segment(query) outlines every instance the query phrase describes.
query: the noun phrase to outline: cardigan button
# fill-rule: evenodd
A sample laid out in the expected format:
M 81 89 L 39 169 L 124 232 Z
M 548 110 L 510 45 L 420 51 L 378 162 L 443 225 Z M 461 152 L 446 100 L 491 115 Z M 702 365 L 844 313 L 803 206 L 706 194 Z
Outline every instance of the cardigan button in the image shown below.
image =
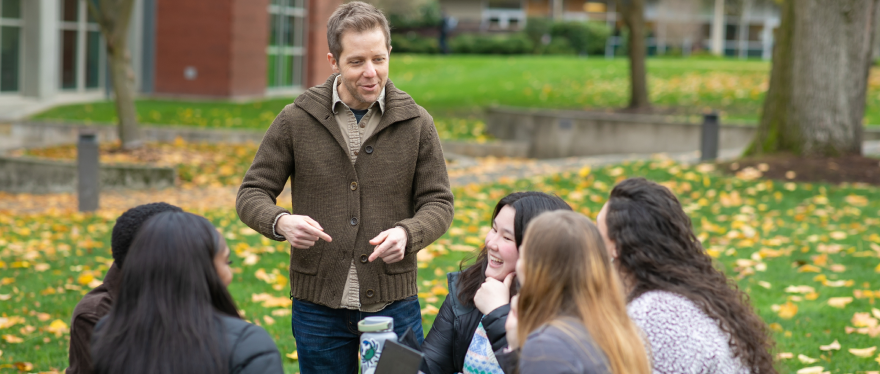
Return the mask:
M 368 256 L 366 254 L 362 254 L 360 257 L 360 262 L 363 263 L 367 263 L 368 261 Z
M 368 145 L 368 146 L 365 147 L 365 152 L 368 154 L 372 154 L 373 152 L 373 147 Z
M 370 289 L 366 291 L 366 295 L 368 298 L 372 298 L 374 295 L 375 294 L 373 290 L 371 289 Z
M 353 191 L 357 190 L 358 186 L 358 183 L 356 182 L 351 182 L 350 187 L 351 190 Z
M 356 226 L 358 223 L 358 219 L 356 217 L 352 217 L 350 221 L 350 223 L 352 226 Z

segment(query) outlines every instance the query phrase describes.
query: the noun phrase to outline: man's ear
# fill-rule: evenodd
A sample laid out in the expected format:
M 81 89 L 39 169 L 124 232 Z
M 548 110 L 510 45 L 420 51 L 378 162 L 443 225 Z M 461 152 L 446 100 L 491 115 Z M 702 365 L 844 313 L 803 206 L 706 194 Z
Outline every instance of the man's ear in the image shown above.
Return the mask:
M 334 73 L 340 73 L 338 62 L 334 57 L 332 53 L 328 53 L 327 56 L 328 61 L 330 64 L 332 68 Z

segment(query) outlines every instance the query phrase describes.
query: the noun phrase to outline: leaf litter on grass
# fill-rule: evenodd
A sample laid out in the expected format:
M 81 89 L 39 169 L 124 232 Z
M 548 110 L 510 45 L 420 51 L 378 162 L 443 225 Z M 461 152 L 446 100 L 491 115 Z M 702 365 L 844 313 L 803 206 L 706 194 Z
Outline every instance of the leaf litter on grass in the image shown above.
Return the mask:
M 456 213 L 450 231 L 418 254 L 418 285 L 425 326 L 428 330 L 447 292 L 445 273 L 459 269 L 459 261 L 473 254 L 482 244 L 494 203 L 508 193 L 521 190 L 540 190 L 558 194 L 576 209 L 594 220 L 615 183 L 632 176 L 643 176 L 661 183 L 676 193 L 693 222 L 698 237 L 722 270 L 748 294 L 755 309 L 768 324 L 777 342 L 780 369 L 790 372 L 806 370 L 876 371 L 880 365 L 872 359 L 858 357 L 876 344 L 871 335 L 877 327 L 873 301 L 879 292 L 874 268 L 880 264 L 880 236 L 876 230 L 880 219 L 880 191 L 877 187 L 786 183 L 721 175 L 709 165 L 685 165 L 660 157 L 649 160 L 484 185 L 474 184 L 454 188 Z M 109 235 L 116 217 L 124 210 L 121 196 L 118 206 L 89 214 L 62 211 L 0 215 L 0 297 L 6 307 L 0 320 L 0 366 L 29 361 L 38 370 L 64 369 L 68 338 L 59 322 L 69 321 L 72 308 L 93 283 L 101 280 L 110 263 Z M 289 332 L 289 298 L 287 292 L 289 247 L 256 234 L 239 221 L 234 211 L 234 191 L 227 187 L 211 206 L 197 204 L 207 189 L 194 189 L 190 199 L 174 201 L 186 209 L 206 216 L 223 232 L 234 254 L 234 281 L 230 289 L 246 319 L 265 327 L 283 352 L 295 352 L 295 343 Z M 183 188 L 141 196 L 161 201 Z M 802 356 L 820 361 L 809 365 L 792 358 Z M 285 360 L 286 371 L 295 371 L 296 361 Z M 289 200 L 278 203 L 289 208 Z

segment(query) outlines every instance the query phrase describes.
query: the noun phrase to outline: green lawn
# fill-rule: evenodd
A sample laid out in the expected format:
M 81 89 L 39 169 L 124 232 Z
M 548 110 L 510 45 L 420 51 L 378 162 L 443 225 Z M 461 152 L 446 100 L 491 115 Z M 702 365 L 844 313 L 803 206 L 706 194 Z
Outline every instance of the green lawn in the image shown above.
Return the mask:
M 660 159 L 545 177 L 514 181 L 503 180 L 494 185 L 456 188 L 456 216 L 450 232 L 420 254 L 419 287 L 427 330 L 445 296 L 445 273 L 456 269 L 458 262 L 481 244 L 492 207 L 499 198 L 514 190 L 535 189 L 557 193 L 581 212 L 594 218 L 615 182 L 629 176 L 644 176 L 668 185 L 680 198 L 709 254 L 718 258 L 718 265 L 747 291 L 760 315 L 772 328 L 777 340 L 777 353 L 790 352 L 796 358 L 779 361 L 779 372 L 790 373 L 807 366 L 821 366 L 837 374 L 880 370 L 876 352 L 862 359 L 847 350 L 877 346 L 878 340 L 860 332 L 846 333 L 847 327 L 877 327 L 880 309 L 872 317 L 875 296 L 880 296 L 877 271 L 880 249 L 880 189 L 874 187 L 842 186 L 745 180 L 719 174 L 705 166 L 689 167 Z M 36 372 L 66 367 L 67 332 L 71 311 L 92 280 L 102 278 L 110 260 L 109 237 L 117 212 L 100 212 L 96 214 L 14 216 L 0 213 L 0 352 L 0 372 L 20 361 L 32 363 Z M 229 289 L 247 318 L 266 327 L 284 355 L 295 351 L 286 304 L 288 255 L 284 245 L 264 239 L 245 227 L 231 209 L 202 212 L 224 232 L 234 253 L 235 280 Z M 819 346 L 829 344 L 838 339 L 842 350 L 822 352 Z M 841 308 L 832 307 L 836 296 L 853 298 Z M 284 357 L 287 372 L 295 372 L 296 362 Z M 812 364 L 801 363 L 797 357 L 801 354 L 819 361 Z
M 391 78 L 397 86 L 409 93 L 434 116 L 442 138 L 450 139 L 479 139 L 485 130 L 481 110 L 491 105 L 602 110 L 624 107 L 628 99 L 628 60 L 621 58 L 611 60 L 562 56 L 458 56 L 394 55 L 391 61 Z M 678 114 L 697 114 L 707 109 L 722 111 L 722 120 L 756 122 L 760 112 L 769 74 L 769 63 L 755 60 L 657 58 L 648 61 L 649 88 L 651 99 L 656 106 L 675 109 Z M 139 120 L 144 124 L 179 125 L 220 128 L 265 129 L 284 106 L 292 102 L 294 98 L 278 98 L 245 103 L 145 99 L 138 101 Z M 115 123 L 115 110 L 109 101 L 89 104 L 56 107 L 33 117 L 34 119 L 102 123 Z M 869 86 L 866 123 L 880 124 L 880 74 L 875 74 Z

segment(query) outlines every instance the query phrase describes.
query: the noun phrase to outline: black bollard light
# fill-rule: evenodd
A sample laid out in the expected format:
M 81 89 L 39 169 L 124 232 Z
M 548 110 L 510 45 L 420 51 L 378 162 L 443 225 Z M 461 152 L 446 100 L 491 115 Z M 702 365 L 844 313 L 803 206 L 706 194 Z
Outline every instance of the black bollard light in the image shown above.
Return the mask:
M 77 184 L 79 209 L 80 212 L 89 212 L 97 210 L 99 205 L 99 153 L 97 137 L 96 133 L 82 132 L 79 136 L 79 140 L 77 146 L 77 170 L 78 186 Z
M 717 159 L 718 155 L 719 139 L 719 115 L 715 112 L 704 114 L 704 116 L 701 131 L 701 161 L 711 161 Z

